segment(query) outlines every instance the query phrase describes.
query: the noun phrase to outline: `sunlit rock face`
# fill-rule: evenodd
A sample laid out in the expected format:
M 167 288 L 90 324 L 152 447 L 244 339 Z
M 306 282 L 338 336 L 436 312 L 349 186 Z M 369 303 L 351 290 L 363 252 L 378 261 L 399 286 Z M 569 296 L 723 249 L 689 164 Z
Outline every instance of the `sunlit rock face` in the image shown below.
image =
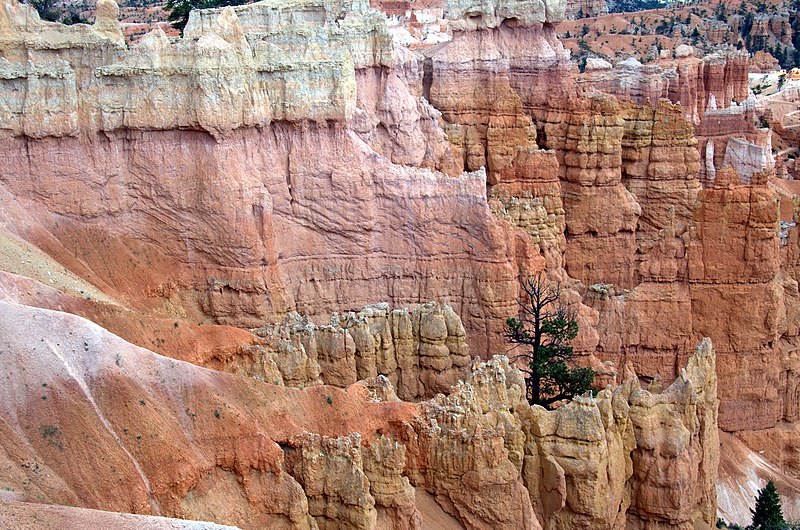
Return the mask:
M 430 82 L 423 85 L 426 96 L 440 111 L 456 158 L 466 169 L 487 168 L 490 206 L 497 216 L 527 232 L 543 254 L 549 276 L 569 284 L 568 277 L 583 282 L 576 290 L 582 333 L 577 349 L 617 362 L 630 362 L 643 377 L 675 378 L 691 344 L 709 335 L 727 362 L 719 371 L 723 382 L 721 425 L 732 432 L 771 429 L 795 420 L 784 411 L 794 395 L 797 361 L 792 354 L 796 334 L 785 315 L 795 311 L 794 283 L 780 269 L 777 197 L 766 182 L 773 169 L 768 138 L 754 126 L 754 107 L 747 97 L 748 58 L 739 53 L 698 57 L 686 45 L 654 66 L 594 64 L 579 78 L 555 36 L 554 19 L 506 13 L 494 5 L 468 12 L 459 6 L 458 15 L 467 19 L 454 30 L 452 41 L 425 51 Z M 759 316 L 754 320 L 740 308 L 746 298 Z

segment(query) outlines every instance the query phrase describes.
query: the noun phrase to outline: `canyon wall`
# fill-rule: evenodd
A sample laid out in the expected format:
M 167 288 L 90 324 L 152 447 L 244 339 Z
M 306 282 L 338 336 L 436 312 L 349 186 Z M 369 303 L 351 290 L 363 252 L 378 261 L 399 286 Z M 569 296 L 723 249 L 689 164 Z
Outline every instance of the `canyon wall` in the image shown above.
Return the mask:
M 256 330 L 255 334 L 265 339 L 262 350 L 279 372 L 272 379 L 279 384 L 302 387 L 323 383 L 343 388 L 360 380 L 385 377 L 397 391 L 398 396 L 405 401 L 415 401 L 419 399 L 449 392 L 450 388 L 465 376 L 470 357 L 463 323 L 450 305 L 436 303 L 428 303 L 411 309 L 401 308 L 390 310 L 387 304 L 370 305 L 358 312 L 335 314 L 329 325 L 317 326 L 296 313 L 288 315 L 284 322 Z M 246 375 L 253 376 L 252 370 L 242 370 Z
M 567 19 L 580 19 L 588 17 L 595 17 L 608 13 L 609 7 L 607 0 L 568 0 L 566 3 L 566 9 L 565 14 Z
M 743 103 L 748 97 L 749 56 L 744 52 L 733 52 L 712 54 L 702 57 L 695 57 L 696 51 L 689 45 L 679 45 L 673 54 L 668 51 L 656 63 L 644 65 L 634 59 L 619 62 L 615 67 L 605 61 L 594 60 L 587 63 L 586 72 L 579 77 L 579 82 L 596 89 L 642 105 L 648 104 L 656 106 L 661 98 L 680 104 L 685 115 L 695 124 L 700 122 L 708 108 L 728 108 L 733 103 Z
M 236 422 L 222 439 L 207 425 L 207 444 L 196 454 L 189 440 L 142 456 L 157 472 L 160 454 L 189 454 L 177 481 L 140 472 L 118 424 L 104 444 L 126 446 L 113 465 L 131 476 L 124 495 L 94 489 L 41 494 L 53 502 L 76 503 L 83 497 L 106 509 L 217 518 L 234 524 L 369 528 L 390 520 L 397 528 L 415 528 L 419 520 L 409 484 L 424 489 L 463 524 L 477 528 L 531 527 L 666 528 L 713 524 L 716 394 L 713 355 L 689 361 L 693 345 L 710 336 L 720 355 L 719 425 L 752 441 L 791 431 L 797 419 L 797 287 L 794 230 L 780 249 L 777 195 L 754 167 L 747 180 L 723 167 L 746 148 L 726 154 L 736 125 L 754 126 L 727 106 L 738 99 L 748 66 L 737 58 L 676 58 L 679 81 L 662 86 L 647 81 L 626 99 L 607 78 L 596 89 L 576 82 L 577 73 L 555 32 L 567 9 L 563 2 L 448 4 L 445 11 L 454 39 L 416 54 L 392 43 L 384 17 L 363 3 L 302 0 L 194 12 L 180 40 L 155 30 L 129 49 L 124 45 L 112 0 L 100 0 L 96 24 L 70 27 L 40 21 L 31 7 L 4 0 L 0 12 L 0 219 L 3 239 L 36 248 L 53 261 L 41 283 L 59 274 L 84 281 L 79 302 L 49 291 L 23 303 L 82 313 L 136 343 L 205 366 L 250 377 L 197 371 L 213 389 L 237 388 Z M 544 272 L 564 287 L 563 302 L 576 310 L 580 330 L 575 350 L 611 380 L 620 373 L 602 361 L 628 368 L 623 385 L 548 413 L 525 407 L 513 370 L 494 364 L 470 367 L 469 356 L 503 352 L 502 325 L 517 309 L 520 275 Z M 159 386 L 158 401 L 170 398 L 178 415 L 195 403 L 214 402 L 202 421 L 214 425 L 227 411 L 208 388 L 178 398 Z M 796 470 L 797 440 L 786 433 L 771 451 L 787 472 Z M 15 297 L 42 289 L 14 276 L 2 275 L 0 286 Z M 172 323 L 187 339 L 166 344 L 144 333 L 150 325 L 169 330 Z M 355 425 L 364 401 L 380 398 L 373 424 Z M 321 407 L 298 425 L 286 409 L 307 410 L 297 400 Z M 273 414 L 286 423 L 267 431 L 254 427 Z M 125 379 L 114 392 L 144 393 Z M 17 443 L 12 463 L 31 455 Z M 13 440 L 16 417 L 9 412 L 7 438 Z M 248 411 L 251 404 L 264 402 L 264 414 Z M 581 439 L 580 451 L 559 441 Z M 643 395 L 633 373 L 653 391 Z M 660 393 L 661 379 L 679 381 Z M 476 392 L 483 376 L 493 383 Z M 332 480 L 345 476 L 350 490 Z M 224 505 L 231 490 L 238 503 Z M 193 386 L 180 379 L 177 392 Z
M 773 168 L 774 161 L 769 131 L 756 127 L 756 103 L 749 95 L 749 80 L 750 60 L 747 54 L 742 52 L 714 53 L 701 58 L 695 56 L 695 49 L 685 44 L 677 46 L 674 55 L 665 50 L 657 63 L 644 65 L 632 58 L 613 65 L 606 61 L 594 59 L 587 61 L 585 73 L 579 75 L 578 82 L 585 87 L 613 95 L 619 99 L 642 105 L 658 106 L 660 100 L 665 99 L 680 105 L 684 115 L 696 127 L 697 149 L 703 161 L 699 171 L 704 183 L 712 184 L 717 169 L 733 165 L 745 182 L 749 182 L 755 172 Z
M 191 20 L 184 39 L 173 42 L 155 30 L 130 50 L 98 29 L 114 21 L 100 16 L 95 26 L 64 27 L 39 21 L 27 6 L 4 2 L 3 91 L 8 111 L 3 113 L 3 160 L 0 184 L 11 200 L 7 216 L 11 231 L 39 246 L 81 276 L 90 276 L 115 298 L 142 311 L 180 315 L 188 319 L 254 327 L 288 310 L 326 319 L 333 311 L 358 308 L 384 299 L 402 305 L 446 296 L 464 321 L 477 353 L 500 349 L 496 333 L 515 304 L 519 263 L 542 269 L 528 241 L 492 215 L 485 200 L 485 175 L 479 171 L 452 178 L 431 169 L 452 170 L 452 155 L 444 134 L 437 126 L 438 113 L 412 91 L 422 85 L 422 64 L 393 51 L 382 17 L 355 8 L 309 3 L 304 9 L 311 28 L 277 24 L 269 41 L 245 37 L 247 25 L 285 19 L 294 7 L 269 6 L 231 9 Z M 15 211 L 30 214 L 38 226 L 14 226 Z
M 777 195 L 767 184 L 768 173 L 732 162 L 731 145 L 758 133 L 747 113 L 740 114 L 743 131 L 719 121 L 716 130 L 708 124 L 714 113 L 705 106 L 741 101 L 746 92 L 747 63 L 739 56 L 698 59 L 688 56 L 676 60 L 686 78 L 658 90 L 647 105 L 637 105 L 637 99 L 579 90 L 571 80 L 570 69 L 559 42 L 545 40 L 554 30 L 548 20 L 528 33 L 546 38 L 533 53 L 514 23 L 493 22 L 497 27 L 481 29 L 479 23 L 454 34 L 453 41 L 432 51 L 430 101 L 441 110 L 457 152 L 462 152 L 465 166 L 487 165 L 490 203 L 498 216 L 527 231 L 546 259 L 548 275 L 569 285 L 568 277 L 583 282 L 577 289 L 583 335 L 576 349 L 622 365 L 629 361 L 643 378 L 674 378 L 684 363 L 691 344 L 709 335 L 726 361 L 720 370 L 721 388 L 720 426 L 732 432 L 759 431 L 795 421 L 783 411 L 794 398 L 794 332 L 787 329 L 787 314 L 795 300 L 781 268 Z M 708 167 L 700 156 L 709 137 L 696 136 L 691 117 L 699 119 L 698 132 L 724 140 L 730 156 Z M 468 78 L 458 76 L 467 56 L 474 65 Z M 685 106 L 658 99 L 665 94 Z M 707 179 L 706 168 L 715 169 L 715 179 Z

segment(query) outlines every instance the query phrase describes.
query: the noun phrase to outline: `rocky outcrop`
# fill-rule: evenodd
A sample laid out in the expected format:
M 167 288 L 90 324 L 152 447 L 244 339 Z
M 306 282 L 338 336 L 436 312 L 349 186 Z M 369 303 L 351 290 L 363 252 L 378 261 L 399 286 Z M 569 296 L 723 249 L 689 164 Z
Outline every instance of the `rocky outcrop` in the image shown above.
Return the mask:
M 397 164 L 427 167 L 456 175 L 463 169 L 456 161 L 445 133 L 438 124 L 442 114 L 422 97 L 424 72 L 423 61 L 405 48 L 398 47 L 394 49 L 393 69 L 362 69 L 356 71 L 356 89 L 357 105 L 350 125 L 371 148 Z
M 464 516 L 464 505 L 443 503 L 474 528 L 580 528 L 645 528 L 658 523 L 667 528 L 691 524 L 710 527 L 716 516 L 715 476 L 719 457 L 716 424 L 716 382 L 714 353 L 708 340 L 700 344 L 680 378 L 667 389 L 642 390 L 631 371 L 622 386 L 601 392 L 597 398 L 581 398 L 552 412 L 530 407 L 521 398 L 523 386 L 519 373 L 500 358 L 473 367 L 471 377 L 448 397 L 433 402 L 410 444 L 414 452 L 438 455 L 424 460 L 425 468 L 411 460 L 410 468 L 424 475 L 417 479 L 446 500 L 456 492 L 467 492 L 465 499 L 473 499 L 472 514 Z M 468 460 L 457 465 L 450 474 L 442 475 L 429 469 L 446 454 L 470 455 Z M 515 467 L 521 475 L 538 521 L 528 522 L 528 503 L 516 498 L 519 485 L 513 480 Z M 484 484 L 481 497 L 472 497 L 479 476 L 496 489 L 488 490 Z M 477 433 L 470 437 L 453 437 L 458 432 Z M 503 509 L 511 498 L 517 510 Z M 432 428 L 437 436 L 425 435 Z M 475 446 L 483 449 L 475 457 Z M 507 519 L 511 512 L 517 519 Z
M 465 330 L 461 320 L 449 304 L 429 303 L 409 309 L 390 309 L 387 303 L 368 306 L 360 311 L 334 315 L 329 325 L 317 326 L 294 312 L 281 323 L 256 330 L 256 334 L 265 339 L 265 353 L 280 369 L 283 382 L 289 386 L 302 387 L 322 383 L 342 387 L 348 386 L 358 381 L 386 377 L 403 401 L 413 401 L 449 391 L 450 387 L 465 376 L 470 359 Z
M 796 369 L 782 348 L 797 342 L 796 278 L 780 273 L 777 202 L 755 165 L 749 184 L 722 168 L 730 137 L 756 143 L 749 105 L 735 106 L 747 69 L 739 56 L 698 59 L 686 54 L 675 59 L 678 82 L 659 86 L 655 74 L 630 93 L 633 103 L 574 85 L 574 69 L 554 30 L 565 3 L 451 3 L 446 9 L 453 40 L 427 49 L 423 58 L 393 47 L 385 19 L 361 2 L 338 4 L 314 0 L 278 4 L 268 1 L 194 14 L 182 40 L 155 31 L 127 50 L 115 28 L 113 3 L 100 4 L 97 24 L 70 28 L 40 22 L 31 9 L 6 0 L 0 12 L 0 108 L 0 218 L 5 232 L 47 254 L 116 308 L 95 309 L 48 291 L 49 305 L 111 322 L 141 344 L 163 345 L 147 325 L 227 325 L 258 330 L 191 350 L 178 340 L 164 348 L 196 363 L 250 377 L 206 371 L 114 343 L 101 345 L 121 358 L 102 359 L 103 377 L 76 378 L 74 365 L 44 349 L 29 362 L 51 364 L 72 386 L 30 379 L 50 372 L 31 365 L 9 365 L 26 387 L 14 387 L 1 438 L 15 487 L 53 502 L 90 504 L 120 510 L 195 516 L 252 527 L 420 527 L 411 485 L 434 495 L 444 510 L 474 528 L 564 527 L 700 527 L 713 521 L 713 395 L 707 354 L 683 374 L 691 344 L 709 335 L 720 350 L 720 423 L 726 430 L 770 431 L 796 419 Z M 503 319 L 516 311 L 519 275 L 543 271 L 564 284 L 564 302 L 577 310 L 581 332 L 575 350 L 630 365 L 652 389 L 645 394 L 632 376 L 622 385 L 548 413 L 522 401 L 518 375 L 501 360 L 469 366 L 469 355 L 501 352 Z M 115 470 L 93 459 L 89 469 L 122 489 L 102 488 L 58 458 L 60 445 L 88 453 L 75 426 L 64 432 L 59 405 L 67 402 L 81 412 Z M 37 462 L 47 456 L 50 475 L 33 480 L 21 462 Z M 16 425 L 35 401 L 49 423 Z M 142 360 L 145 382 L 125 371 L 127 354 Z M 63 393 L 45 400 L 32 391 L 44 382 Z M 683 108 L 664 103 L 634 100 L 664 93 Z M 796 267 L 792 236 L 787 234 L 786 262 Z M 37 310 L 6 321 L 20 328 Z M 664 393 L 657 379 L 680 379 Z M 429 299 L 450 300 L 447 305 L 418 305 Z
M 336 439 L 326 438 L 313 434 L 307 434 L 292 442 L 292 447 L 286 451 L 285 462 L 287 472 L 294 477 L 303 488 L 308 499 L 310 513 L 314 518 L 320 530 L 337 528 L 368 529 L 375 528 L 377 521 L 377 514 L 374 497 L 370 493 L 370 482 L 364 472 L 360 444 L 360 436 L 356 434 Z
M 143 37 L 129 54 L 121 45 L 114 1 L 106 2 L 104 14 L 91 29 L 41 22 L 31 10 L 11 1 L 4 3 L 8 27 L 3 49 L 10 61 L 2 65 L 4 83 L 26 87 L 13 93 L 17 98 L 10 102 L 11 120 L 3 126 L 11 135 L 38 138 L 50 136 L 73 136 L 94 131 L 195 129 L 205 131 L 218 138 L 242 127 L 263 127 L 274 121 L 341 121 L 351 117 L 355 107 L 355 69 L 392 64 L 392 44 L 383 17 L 368 14 L 365 5 L 339 5 L 310 2 L 293 6 L 261 3 L 254 7 L 194 12 L 181 40 L 172 43 L 160 28 Z M 311 30 L 304 35 L 286 14 L 303 9 Z M 274 34 L 270 44 L 250 45 L 245 36 L 257 31 Z M 14 57 L 33 46 L 38 52 L 29 66 L 15 62 Z M 70 61 L 70 54 L 82 49 L 83 61 Z M 318 53 L 305 54 L 309 46 Z M 333 24 L 337 17 L 343 19 L 341 24 Z M 77 92 L 82 94 L 79 108 Z
M 475 40 L 474 36 L 486 34 L 488 38 L 504 43 L 513 41 L 516 37 L 504 28 L 496 28 L 481 32 L 469 32 L 456 34 L 454 42 L 436 51 L 430 59 L 431 77 L 430 86 L 425 95 L 435 107 L 441 110 L 443 118 L 448 124 L 445 129 L 456 156 L 463 168 L 472 171 L 485 167 L 489 171 L 490 179 L 495 180 L 494 175 L 508 169 L 514 162 L 518 148 L 536 148 L 536 130 L 529 117 L 524 114 L 521 100 L 511 86 L 507 70 L 496 75 L 493 71 L 500 53 L 495 47 L 503 45 Z M 535 39 L 529 34 L 538 30 L 517 30 L 520 35 Z M 466 56 L 472 62 L 466 68 L 461 64 Z
M 572 403 L 551 412 L 530 408 L 525 463 L 526 483 L 533 498 L 538 490 L 545 528 L 634 528 L 698 526 L 709 527 L 716 519 L 716 473 L 719 457 L 716 424 L 717 407 L 715 361 L 710 342 L 706 340 L 699 345 L 679 378 L 665 390 L 652 385 L 650 390 L 642 390 L 634 374 L 629 371 L 623 384 L 613 390 L 604 390 L 595 398 L 576 398 Z
M 565 71 L 557 43 L 547 47 L 548 24 L 523 34 L 513 32 L 515 23 L 500 22 L 494 17 L 456 30 L 453 41 L 430 51 L 430 99 L 447 124 L 450 140 L 468 168 L 487 166 L 490 203 L 494 214 L 525 231 L 541 250 L 549 274 L 560 279 L 560 267 L 585 285 L 577 289 L 590 309 L 582 310 L 582 329 L 589 328 L 595 339 L 586 341 L 586 352 L 601 351 L 600 358 L 631 363 L 644 378 L 674 378 L 687 358 L 681 353 L 703 336 L 712 336 L 723 354 L 762 367 L 749 352 L 774 351 L 781 298 L 774 251 L 769 251 L 778 241 L 777 224 L 754 220 L 771 218 L 769 192 L 758 179 L 738 192 L 756 215 L 747 222 L 724 220 L 747 232 L 741 243 L 765 259 L 755 269 L 769 268 L 763 280 L 706 277 L 695 268 L 700 247 L 704 263 L 746 263 L 750 251 L 730 243 L 718 256 L 713 239 L 729 231 L 716 224 L 718 215 L 709 213 L 718 199 L 729 205 L 713 191 L 702 192 L 702 185 L 713 185 L 716 174 L 737 157 L 745 185 L 748 177 L 769 166 L 768 157 L 745 156 L 763 141 L 753 125 L 752 104 L 741 104 L 747 97 L 747 57 L 737 53 L 696 58 L 688 46 L 679 47 L 674 58 L 664 58 L 656 68 L 629 63 L 618 70 L 640 84 L 613 78 L 631 92 L 621 94 L 612 84 L 596 86 L 626 101 L 576 90 Z M 771 369 L 752 379 L 753 389 L 731 391 L 741 364 L 722 375 L 731 404 L 722 406 L 722 425 L 733 430 L 749 428 L 737 417 L 741 398 L 751 411 L 771 409 L 773 413 L 751 413 L 771 425 L 778 421 L 782 390 L 769 389 L 784 368 Z M 750 325 L 730 315 L 732 305 L 717 312 L 708 301 L 740 297 L 746 290 L 765 310 L 769 323 L 740 345 L 737 330 L 747 331 Z M 516 42 L 528 42 L 538 34 L 535 56 Z M 611 82 L 612 78 L 599 67 L 596 82 Z M 735 185 L 723 175 L 719 190 Z M 462 67 L 468 76 L 455 78 Z M 723 154 L 731 147 L 727 163 Z
M 727 166 L 734 166 L 743 183 L 748 183 L 754 174 L 765 170 L 773 171 L 775 163 L 772 153 L 770 130 L 756 128 L 755 106 L 749 100 L 741 105 L 732 105 L 728 108 L 707 110 L 702 121 L 697 127 L 698 147 L 704 159 L 702 170 L 704 182 L 709 185 L 713 184 L 717 170 Z
M 543 249 L 547 262 L 557 269 L 564 265 L 568 274 L 589 283 L 606 280 L 629 286 L 635 282 L 631 265 L 635 249 L 634 231 L 640 208 L 620 182 L 622 122 L 616 102 L 610 98 L 582 98 L 572 84 L 567 56 L 548 21 L 523 30 L 519 27 L 533 24 L 526 18 L 505 14 L 505 22 L 493 13 L 485 21 L 459 25 L 452 42 L 432 51 L 430 101 L 441 110 L 451 141 L 468 169 L 487 166 L 494 212 L 530 233 Z M 587 258 L 597 251 L 609 256 L 608 262 L 596 263 Z M 471 66 L 464 67 L 465 56 Z
M 588 17 L 596 17 L 608 13 L 609 7 L 607 0 L 567 0 L 566 4 L 565 15 L 566 19 L 580 19 Z
M 750 73 L 764 73 L 774 71 L 780 69 L 780 64 L 768 51 L 758 50 L 754 54 L 750 62 Z
M 656 523 L 667 529 L 711 523 L 715 511 L 714 482 L 716 467 L 716 384 L 713 352 L 707 340 L 700 345 L 677 381 L 665 391 L 642 390 L 632 373 L 620 387 L 577 400 L 554 411 L 529 406 L 522 396 L 524 381 L 504 356 L 471 364 L 466 378 L 449 393 L 418 405 L 391 400 L 391 392 L 371 393 L 369 389 L 389 385 L 388 380 L 353 385 L 345 391 L 327 386 L 293 389 L 171 360 L 129 344 L 77 316 L 0 301 L 1 373 L 14 384 L 4 386 L 0 417 L 3 476 L 0 485 L 21 499 L 131 512 L 212 520 L 247 528 L 426 528 L 412 485 L 433 494 L 443 509 L 469 528 L 573 528 L 594 521 L 606 528 L 644 528 Z M 664 502 L 681 507 L 674 512 Z
M 563 192 L 567 231 L 567 246 L 565 256 L 565 268 L 570 275 L 588 284 L 607 282 L 629 287 L 635 284 L 634 260 L 635 248 L 635 231 L 641 208 L 634 196 L 627 191 L 621 181 L 622 143 L 624 125 L 617 102 L 612 98 L 594 97 L 583 111 L 570 114 L 565 133 L 563 148 Z M 605 258 L 601 263 L 592 257 L 602 252 Z
M 734 169 L 741 180 L 745 183 L 749 183 L 754 178 L 756 174 L 774 169 L 775 162 L 772 153 L 771 143 L 768 138 L 765 146 L 759 145 L 736 138 L 730 138 L 727 143 L 724 157 L 722 167 L 730 167 Z
M 680 107 L 662 100 L 656 108 L 626 104 L 623 110 L 624 130 L 622 140 L 622 180 L 625 186 L 636 198 L 642 212 L 637 225 L 640 247 L 644 242 L 644 237 L 653 241 L 653 233 L 666 228 L 681 225 L 685 227 L 690 224 L 700 186 L 701 162 L 691 124 L 683 118 Z M 650 274 L 640 271 L 641 275 L 646 278 Z
M 701 58 L 695 56 L 695 51 L 691 46 L 681 45 L 675 49 L 675 57 L 664 57 L 654 64 L 643 65 L 635 59 L 621 61 L 614 68 L 592 67 L 587 63 L 586 71 L 578 81 L 593 88 L 642 105 L 649 104 L 656 107 L 662 97 L 675 103 L 679 103 L 686 117 L 695 124 L 699 123 L 709 108 L 727 109 L 733 103 L 741 103 L 748 98 L 748 86 L 749 58 L 746 53 L 734 52 L 723 54 L 711 54 Z
M 508 370 L 508 360 L 497 358 L 487 363 L 475 363 L 466 382 L 460 383 L 449 396 L 441 396 L 423 405 L 423 416 L 412 425 L 403 439 L 411 455 L 408 465 L 412 481 L 431 492 L 446 511 L 454 515 L 469 528 L 483 529 L 496 528 L 540 528 L 521 475 L 521 470 L 524 439 L 520 421 L 512 412 L 519 403 L 524 386 L 517 371 L 515 384 L 506 386 L 504 367 Z
M 754 172 L 772 169 L 774 165 L 769 138 L 755 128 L 754 102 L 748 98 L 748 55 L 740 53 L 712 54 L 698 59 L 692 46 L 681 45 L 676 48 L 674 58 L 663 58 L 655 64 L 643 65 L 634 59 L 623 60 L 614 66 L 605 61 L 587 62 L 586 72 L 579 77 L 579 84 L 640 105 L 658 107 L 663 98 L 679 105 L 685 117 L 696 127 L 697 149 L 704 162 L 700 167 L 700 178 L 707 182 L 713 181 L 716 170 L 732 164 L 747 183 Z M 682 141 L 684 136 L 694 136 L 695 132 L 690 129 L 677 133 L 676 140 Z
M 521 5 L 512 0 L 491 0 L 483 4 L 478 5 L 468 0 L 452 0 L 447 3 L 445 17 L 452 21 L 450 28 L 457 32 L 481 29 L 490 29 L 497 28 L 503 25 L 528 28 L 533 27 L 551 26 L 563 20 L 566 6 L 565 2 L 561 0 L 543 0 L 525 5 Z
M 649 278 L 632 291 L 592 288 L 585 302 L 600 312 L 599 323 L 600 348 L 613 359 L 631 361 L 637 373 L 649 377 L 672 378 L 683 363 L 679 352 L 699 337 L 710 335 L 726 365 L 719 364 L 720 390 L 720 424 L 723 429 L 735 431 L 771 427 L 782 418 L 784 383 L 778 383 L 787 367 L 768 361 L 770 355 L 779 355 L 775 349 L 785 318 L 781 283 L 777 220 L 778 208 L 777 195 L 763 182 L 743 186 L 732 169 L 718 172 L 715 187 L 698 191 L 698 201 L 689 228 L 668 227 L 657 234 L 658 244 L 652 247 L 642 265 Z M 750 306 L 760 317 L 755 320 L 735 307 Z M 752 374 L 746 383 L 742 383 L 743 373 Z M 622 319 L 634 325 L 620 325 Z
M 758 12 L 752 17 L 750 21 L 752 25 L 748 34 L 751 42 L 760 42 L 763 46 L 772 47 L 779 43 L 788 46 L 792 46 L 792 41 L 793 29 L 790 18 L 790 12 L 781 10 L 777 12 Z M 733 30 L 738 31 L 745 23 L 745 17 L 739 15 L 732 17 L 731 24 Z

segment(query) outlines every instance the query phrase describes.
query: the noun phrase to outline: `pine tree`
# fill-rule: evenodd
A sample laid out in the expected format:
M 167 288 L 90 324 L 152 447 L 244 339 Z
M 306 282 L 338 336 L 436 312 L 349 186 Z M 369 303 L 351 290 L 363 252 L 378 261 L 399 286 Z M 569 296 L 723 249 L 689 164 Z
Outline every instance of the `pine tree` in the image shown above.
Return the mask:
M 750 527 L 755 530 L 785 530 L 787 525 L 783 517 L 781 503 L 775 485 L 771 479 L 765 487 L 759 490 L 756 501 L 755 509 L 751 510 L 753 517 L 753 523 Z
M 190 13 L 193 9 L 201 9 L 222 7 L 229 6 L 236 6 L 244 4 L 249 0 L 167 0 L 165 8 L 168 13 L 168 19 L 176 29 L 180 30 L 181 35 L 188 21 Z
M 59 6 L 59 3 L 55 0 L 28 0 L 29 4 L 36 9 L 41 19 L 47 21 L 56 21 L 62 16 L 62 11 Z
M 576 396 L 589 390 L 593 382 L 595 373 L 591 368 L 569 366 L 574 358 L 573 348 L 568 343 L 577 336 L 578 326 L 573 313 L 558 303 L 560 295 L 560 287 L 550 285 L 543 273 L 535 277 L 527 277 L 521 282 L 529 303 L 521 303 L 518 317 L 507 319 L 505 336 L 509 343 L 524 347 L 525 351 L 514 358 L 525 361 L 527 366 L 520 368 L 525 375 L 527 397 L 530 404 L 537 404 L 548 408 L 556 402 Z

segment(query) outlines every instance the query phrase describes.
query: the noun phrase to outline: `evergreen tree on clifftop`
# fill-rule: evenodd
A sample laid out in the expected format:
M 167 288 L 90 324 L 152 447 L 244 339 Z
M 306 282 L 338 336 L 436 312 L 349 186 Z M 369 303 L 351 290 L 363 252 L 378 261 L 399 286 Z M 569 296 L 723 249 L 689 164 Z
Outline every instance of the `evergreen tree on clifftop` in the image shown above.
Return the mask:
M 591 368 L 569 366 L 574 360 L 573 347 L 568 343 L 577 336 L 578 328 L 574 314 L 559 302 L 560 286 L 551 286 L 544 274 L 533 277 L 527 277 L 521 282 L 528 299 L 528 303 L 521 303 L 518 317 L 507 318 L 505 333 L 507 341 L 524 350 L 514 358 L 523 360 L 526 365 L 520 368 L 525 377 L 527 398 L 530 404 L 536 404 L 548 408 L 554 403 L 586 392 L 592 385 L 595 373 Z

